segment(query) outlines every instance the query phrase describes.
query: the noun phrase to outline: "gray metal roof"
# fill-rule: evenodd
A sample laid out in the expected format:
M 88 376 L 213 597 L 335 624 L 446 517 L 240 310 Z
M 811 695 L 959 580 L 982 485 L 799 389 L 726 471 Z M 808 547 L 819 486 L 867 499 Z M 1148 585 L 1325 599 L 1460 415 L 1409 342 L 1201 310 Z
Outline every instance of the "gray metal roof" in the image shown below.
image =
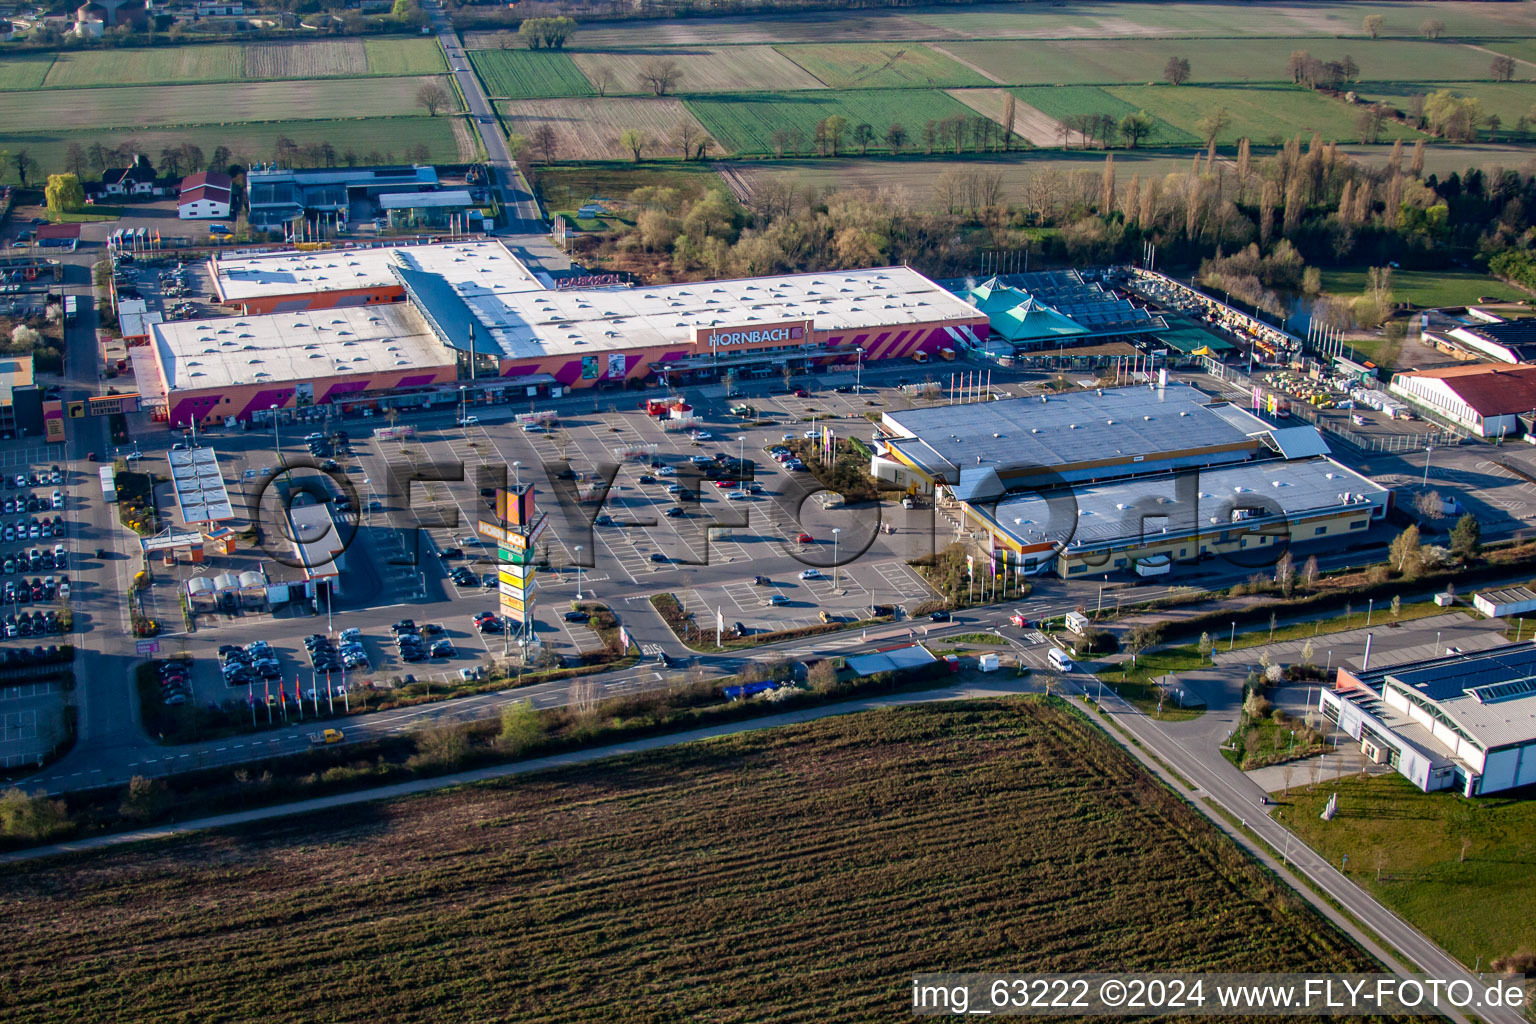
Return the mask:
M 1536 644 L 1520 643 L 1455 657 L 1400 665 L 1384 673 L 1384 683 L 1410 695 L 1418 704 L 1431 704 L 1485 749 L 1536 741 Z
M 1135 387 L 1070 393 L 1042 399 L 1033 397 L 889 412 L 882 417 L 885 428 L 912 440 L 895 442 L 902 452 L 922 466 L 955 479 L 954 469 L 990 465 L 1004 467 L 1053 467 L 1095 460 L 1160 456 L 1175 450 L 1211 448 L 1252 442 L 1251 434 L 1268 429 L 1263 422 L 1232 406 L 1211 407 L 1209 396 L 1188 385 L 1171 384 L 1162 388 Z
M 217 454 L 212 448 L 175 449 L 168 452 L 168 460 L 176 498 L 183 522 L 188 525 L 216 522 L 234 518 L 234 513 L 229 495 L 219 467 Z
M 1126 543 L 1166 533 L 1175 537 L 1196 532 L 1209 533 L 1240 526 L 1264 524 L 1267 517 L 1284 515 L 1288 519 L 1353 505 L 1384 504 L 1390 491 L 1328 459 L 1295 462 L 1269 460 L 1078 487 L 1043 496 L 1027 491 L 999 503 L 991 512 L 1000 529 L 1027 545 L 1050 541 L 1079 550 Z M 1255 510 L 1250 517 L 1234 519 L 1234 511 Z

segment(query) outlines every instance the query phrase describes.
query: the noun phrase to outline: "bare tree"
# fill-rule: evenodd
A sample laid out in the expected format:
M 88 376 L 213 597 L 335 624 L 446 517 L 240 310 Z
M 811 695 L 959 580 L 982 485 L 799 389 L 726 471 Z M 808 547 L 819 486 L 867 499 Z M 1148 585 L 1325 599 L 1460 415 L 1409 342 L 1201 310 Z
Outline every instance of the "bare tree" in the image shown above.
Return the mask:
M 639 162 L 642 158 L 644 150 L 650 146 L 651 141 L 648 135 L 641 131 L 634 129 L 628 129 L 621 133 L 618 142 L 622 147 L 631 151 L 635 162 Z
M 552 163 L 559 149 L 559 138 L 552 125 L 547 122 L 543 122 L 535 127 L 530 137 L 531 143 L 540 153 L 545 164 Z
M 699 129 L 690 116 L 679 121 L 675 129 L 675 136 L 682 159 L 686 160 L 690 157 L 696 139 L 699 134 Z
M 1419 32 L 1425 39 L 1436 40 L 1442 36 L 1446 27 L 1444 21 L 1434 18 L 1422 20 L 1419 27 Z
M 1493 58 L 1490 64 L 1490 73 L 1496 82 L 1508 82 L 1513 79 L 1516 67 L 1514 58 L 1504 55 L 1500 55 Z
M 1003 134 L 1003 147 L 1006 152 L 1011 149 L 1017 116 L 1016 97 L 1011 91 L 1004 90 L 1001 123 Z
M 452 102 L 452 98 L 448 91 L 439 81 L 429 81 L 422 84 L 418 89 L 415 96 L 418 105 L 426 109 L 430 117 L 435 117 L 440 112 L 448 108 Z
M 1188 81 L 1191 75 L 1191 65 L 1187 58 L 1175 56 L 1169 58 L 1164 68 L 1163 75 L 1164 79 L 1171 84 L 1176 86 L 1184 84 Z
M 605 97 L 608 92 L 618 88 L 618 79 L 611 67 L 603 67 L 592 79 L 594 86 L 597 90 L 600 97 Z
M 1383 16 L 1378 14 L 1367 15 L 1363 20 L 1363 27 L 1365 31 L 1371 39 L 1378 39 L 1384 26 L 1385 20 Z
M 677 85 L 683 76 L 683 72 L 675 60 L 664 58 L 653 58 L 642 63 L 638 75 L 640 84 L 658 97 L 663 96 Z

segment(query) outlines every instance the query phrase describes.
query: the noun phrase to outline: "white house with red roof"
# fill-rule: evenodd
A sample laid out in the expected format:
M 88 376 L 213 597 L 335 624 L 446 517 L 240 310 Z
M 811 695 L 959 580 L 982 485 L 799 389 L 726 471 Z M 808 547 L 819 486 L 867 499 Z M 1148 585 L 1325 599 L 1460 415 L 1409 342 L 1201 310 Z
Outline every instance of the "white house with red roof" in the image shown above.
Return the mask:
M 226 175 L 210 172 L 199 172 L 182 178 L 178 201 L 178 215 L 180 219 L 227 219 L 231 214 L 232 180 Z

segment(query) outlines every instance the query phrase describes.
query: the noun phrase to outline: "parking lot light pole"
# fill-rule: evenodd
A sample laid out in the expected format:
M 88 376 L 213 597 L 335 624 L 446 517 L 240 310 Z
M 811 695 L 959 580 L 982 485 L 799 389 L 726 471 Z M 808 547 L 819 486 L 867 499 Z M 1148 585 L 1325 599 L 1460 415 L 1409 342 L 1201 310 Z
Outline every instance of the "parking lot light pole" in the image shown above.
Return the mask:
M 838 536 L 840 532 L 840 528 L 832 528 L 834 547 L 834 564 L 833 562 L 834 574 L 833 580 L 835 593 L 838 588 L 839 573 L 838 554 Z
M 520 490 L 520 474 L 519 469 L 520 465 L 520 461 L 514 461 L 512 464 L 514 470 L 515 484 Z
M 862 356 L 865 349 L 861 346 L 856 347 L 856 393 L 861 393 Z
M 273 422 L 274 434 L 274 449 L 279 461 L 283 461 L 279 436 L 277 411 L 279 406 L 275 404 L 270 407 Z
M 460 409 L 459 424 L 462 429 L 467 413 L 466 401 L 467 399 L 467 387 L 461 385 L 458 389 L 460 393 Z
M 582 565 L 580 561 L 581 545 L 576 545 L 574 549 L 577 574 L 577 579 L 575 596 L 575 600 L 579 602 L 582 598 L 581 589 L 581 573 Z
M 1427 482 L 1430 465 L 1430 461 L 1432 449 L 1432 445 L 1426 445 L 1426 458 L 1424 471 L 1422 485 L 1427 488 Z

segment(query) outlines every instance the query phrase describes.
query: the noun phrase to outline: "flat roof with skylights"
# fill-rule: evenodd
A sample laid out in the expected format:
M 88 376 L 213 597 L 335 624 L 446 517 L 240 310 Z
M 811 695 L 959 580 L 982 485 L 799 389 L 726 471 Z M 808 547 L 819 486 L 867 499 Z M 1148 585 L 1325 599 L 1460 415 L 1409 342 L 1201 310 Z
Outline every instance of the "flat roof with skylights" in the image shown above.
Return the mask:
M 993 466 L 1008 477 L 1013 469 L 1061 470 L 1066 481 L 1106 475 L 1108 466 L 1134 463 L 1137 472 L 1151 472 L 1155 466 L 1174 468 L 1250 458 L 1261 447 L 1257 437 L 1271 428 L 1241 408 L 1225 404 L 1213 405 L 1210 396 L 1188 385 L 1170 384 L 1164 387 L 1130 387 L 885 412 L 881 425 L 891 437 L 883 442 L 930 475 L 956 481 L 955 472 Z M 1079 472 L 1066 472 L 1065 467 L 1085 467 Z
M 486 238 L 447 243 L 320 250 L 301 252 L 287 251 L 244 256 L 233 256 L 210 260 L 209 269 L 222 302 L 234 304 L 259 298 L 374 288 L 399 288 L 399 281 L 390 268 L 398 266 L 438 274 L 452 284 L 496 293 L 541 290 L 545 285 L 500 242 Z
M 714 327 L 738 329 L 809 319 L 819 333 L 953 322 L 958 325 L 983 322 L 984 316 L 939 285 L 907 267 L 880 268 L 643 287 L 557 291 L 479 291 L 454 287 L 507 359 L 536 358 L 549 355 L 692 344 L 692 329 Z
M 256 316 L 168 322 L 153 325 L 150 336 L 169 391 L 205 390 L 239 385 L 270 384 L 453 366 L 456 359 L 433 335 L 420 315 L 407 304 L 325 309 Z
M 1062 502 L 1030 491 L 1007 497 L 994 506 L 976 508 L 994 520 L 1000 530 L 1026 546 L 1049 541 L 1090 549 L 1228 530 L 1331 513 L 1384 508 L 1390 491 L 1329 459 L 1290 461 L 1273 460 L 1218 467 L 1190 474 L 1184 491 L 1175 475 L 1167 474 L 1075 488 L 1070 491 L 1071 502 Z

